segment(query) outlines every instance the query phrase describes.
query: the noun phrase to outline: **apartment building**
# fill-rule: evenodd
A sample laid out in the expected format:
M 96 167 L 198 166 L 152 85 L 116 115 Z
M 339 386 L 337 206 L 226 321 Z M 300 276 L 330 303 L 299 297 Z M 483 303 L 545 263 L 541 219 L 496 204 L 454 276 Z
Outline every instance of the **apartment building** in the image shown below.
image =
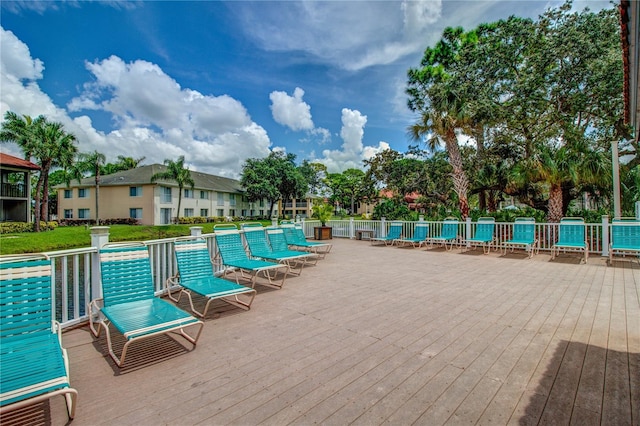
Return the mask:
M 101 177 L 99 188 L 99 214 L 101 220 L 116 218 L 132 218 L 145 225 L 156 225 L 171 224 L 176 217 L 223 217 L 227 218 L 240 217 L 263 217 L 269 214 L 268 203 L 264 201 L 249 203 L 243 195 L 242 187 L 238 180 L 192 171 L 191 176 L 195 183 L 194 188 L 184 187 L 178 215 L 179 188 L 176 182 L 161 180 L 151 183 L 151 178 L 154 174 L 166 171 L 166 165 L 154 164 Z M 62 185 L 55 186 L 58 193 L 58 220 L 96 220 L 96 194 L 95 177 L 90 177 L 79 181 L 71 181 L 70 186 Z

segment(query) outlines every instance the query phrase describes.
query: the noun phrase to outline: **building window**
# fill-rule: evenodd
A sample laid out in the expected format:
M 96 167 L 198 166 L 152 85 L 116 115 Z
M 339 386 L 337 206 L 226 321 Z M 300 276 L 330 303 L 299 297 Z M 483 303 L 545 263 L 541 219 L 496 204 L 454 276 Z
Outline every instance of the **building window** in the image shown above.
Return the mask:
M 81 198 L 87 198 L 88 196 L 88 192 L 87 188 L 79 188 L 78 191 L 78 197 Z
M 71 209 L 64 209 L 64 218 L 67 219 L 73 219 L 73 210 Z
M 78 218 L 81 219 L 89 219 L 90 217 L 90 209 L 86 208 L 81 208 L 83 209 L 78 209 Z
M 172 192 L 170 187 L 161 187 L 161 202 L 164 203 L 171 203 L 172 201 Z
M 236 205 L 236 199 L 235 194 L 229 194 L 229 199 L 231 207 Z
M 190 189 L 184 189 L 184 197 L 187 198 L 194 198 L 194 190 Z
M 259 216 L 263 217 L 264 215 L 264 211 L 265 210 L 261 209 L 259 211 Z
M 236 210 L 234 209 L 230 209 L 229 212 L 229 216 L 234 217 L 236 216 Z
M 264 201 L 265 200 L 261 199 L 259 201 L 259 207 L 264 207 Z
M 130 212 L 129 214 L 131 219 L 142 219 L 142 208 L 129 208 Z
M 208 217 L 208 209 L 200 209 L 200 216 L 203 217 Z
M 72 197 L 72 190 L 70 189 L 65 189 L 64 192 L 64 198 L 67 199 L 73 198 Z
M 217 196 L 217 205 L 222 206 L 220 205 L 224 205 L 224 193 L 218 193 Z
M 209 195 L 208 191 L 201 190 L 200 193 L 200 199 L 209 199 Z
M 193 217 L 194 215 L 194 209 L 192 208 L 185 208 L 184 211 L 184 216 L 187 217 Z
M 217 216 L 219 217 L 223 217 L 224 215 L 224 209 L 217 209 Z
M 130 197 L 138 197 L 142 196 L 142 187 L 140 186 L 136 186 L 134 187 L 130 187 Z
M 161 224 L 165 225 L 171 223 L 171 208 L 161 208 L 160 211 L 160 220 Z

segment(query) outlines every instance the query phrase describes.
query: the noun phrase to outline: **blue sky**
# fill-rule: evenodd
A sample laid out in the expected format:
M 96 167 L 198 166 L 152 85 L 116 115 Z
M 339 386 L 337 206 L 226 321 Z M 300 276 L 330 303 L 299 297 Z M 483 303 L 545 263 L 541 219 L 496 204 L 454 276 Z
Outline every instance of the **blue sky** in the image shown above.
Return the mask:
M 188 166 L 193 170 L 237 178 L 246 158 L 263 158 L 273 149 L 295 154 L 299 162 L 305 159 L 325 163 L 331 172 L 362 166 L 362 161 L 389 147 L 403 153 L 411 142 L 405 132 L 415 118 L 406 107 L 405 86 L 407 68 L 419 65 L 424 49 L 437 41 L 446 26 L 461 26 L 467 29 L 513 15 L 534 18 L 561 1 L 378 1 L 260 2 L 177 1 L 39 2 L 2 0 L 0 14 L 0 114 L 10 111 L 35 116 L 43 114 L 53 121 L 60 121 L 77 136 L 81 152 L 97 150 L 107 155 L 107 161 L 115 161 L 118 155 L 146 158 L 144 164 L 158 163 L 184 155 Z M 608 1 L 574 1 L 574 9 L 612 7 Z M 2 144 L 3 152 L 21 155 L 15 146 Z

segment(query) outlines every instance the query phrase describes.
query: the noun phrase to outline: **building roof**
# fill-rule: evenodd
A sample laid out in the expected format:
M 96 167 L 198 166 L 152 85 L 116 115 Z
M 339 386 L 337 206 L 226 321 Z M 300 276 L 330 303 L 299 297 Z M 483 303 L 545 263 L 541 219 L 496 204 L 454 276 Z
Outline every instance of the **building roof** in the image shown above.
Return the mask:
M 0 166 L 7 166 L 24 169 L 33 170 L 40 170 L 40 166 L 29 161 L 4 153 L 0 153 Z
M 164 165 L 156 164 L 143 166 L 133 169 L 102 176 L 100 182 L 100 187 L 142 185 L 151 184 L 151 176 L 157 173 L 165 172 L 168 168 Z M 191 176 L 195 184 L 193 189 L 212 190 L 219 192 L 236 193 L 243 192 L 241 184 L 238 180 L 212 175 L 195 171 L 191 171 Z M 77 180 L 70 182 L 69 187 L 90 186 L 95 186 L 95 177 L 81 179 L 79 184 Z M 177 182 L 170 180 L 157 180 L 156 183 L 165 186 L 173 186 L 177 187 Z M 55 186 L 57 188 L 67 188 L 65 184 Z

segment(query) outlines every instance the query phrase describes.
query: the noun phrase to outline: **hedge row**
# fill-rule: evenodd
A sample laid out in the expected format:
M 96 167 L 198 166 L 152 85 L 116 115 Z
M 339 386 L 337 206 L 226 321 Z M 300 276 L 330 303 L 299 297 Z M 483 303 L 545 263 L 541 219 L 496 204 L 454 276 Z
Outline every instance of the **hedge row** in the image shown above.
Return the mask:
M 0 234 L 22 233 L 29 232 L 34 232 L 35 225 L 34 223 L 20 222 L 0 222 Z M 58 223 L 54 221 L 48 222 L 40 222 L 40 227 L 41 231 L 51 230 L 55 229 L 58 225 Z

